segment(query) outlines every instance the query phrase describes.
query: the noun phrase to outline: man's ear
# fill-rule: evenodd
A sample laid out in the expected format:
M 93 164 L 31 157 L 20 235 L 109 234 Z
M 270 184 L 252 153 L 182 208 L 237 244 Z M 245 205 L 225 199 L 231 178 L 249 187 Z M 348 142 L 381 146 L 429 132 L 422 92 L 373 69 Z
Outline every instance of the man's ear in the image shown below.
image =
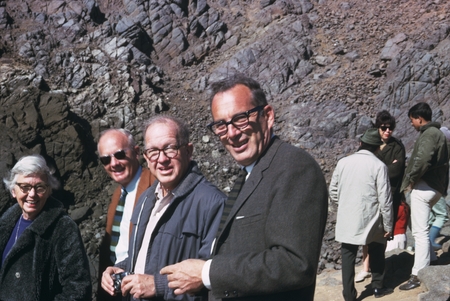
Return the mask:
M 268 123 L 268 128 L 271 129 L 272 129 L 275 121 L 275 113 L 273 107 L 270 105 L 266 105 L 263 110 L 263 111 Z
M 420 120 L 420 124 L 423 125 L 424 125 L 429 121 L 427 121 L 422 117 L 419 116 L 418 120 L 419 119 Z
M 191 160 L 193 154 L 193 150 L 194 148 L 193 144 L 189 142 L 186 146 L 186 148 L 185 146 L 188 156 L 189 160 Z
M 137 160 L 138 158 L 139 160 L 140 150 L 139 146 L 136 145 L 133 150 L 134 150 Z

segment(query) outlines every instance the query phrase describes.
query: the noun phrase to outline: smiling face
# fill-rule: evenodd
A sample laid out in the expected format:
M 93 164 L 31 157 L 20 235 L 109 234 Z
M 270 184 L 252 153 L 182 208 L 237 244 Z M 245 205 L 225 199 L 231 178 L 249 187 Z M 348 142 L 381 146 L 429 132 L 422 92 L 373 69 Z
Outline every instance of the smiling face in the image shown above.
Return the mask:
M 126 157 L 122 159 L 118 159 L 113 156 L 110 157 L 111 159 L 110 163 L 104 166 L 106 172 L 114 181 L 125 187 L 130 183 L 138 171 L 139 165 L 138 155 L 139 149 L 136 145 L 135 149 L 131 149 L 127 137 L 122 133 L 118 131 L 111 131 L 105 133 L 100 139 L 98 143 L 98 148 L 99 156 L 109 156 L 121 150 L 125 150 Z
M 167 190 L 173 190 L 181 181 L 188 169 L 193 151 L 193 145 L 190 143 L 184 146 L 179 146 L 177 137 L 178 133 L 176 124 L 170 120 L 165 122 L 156 122 L 148 127 L 145 133 L 145 150 L 161 150 L 165 149 L 169 146 L 175 147 L 179 147 L 177 155 L 172 158 L 168 158 L 163 151 L 159 151 L 159 156 L 155 161 L 151 160 L 144 154 L 150 170 L 155 176 L 166 191 Z
M 249 116 L 249 122 L 248 126 L 240 130 L 231 124 L 228 125 L 228 132 L 224 135 L 220 137 L 221 142 L 227 150 L 240 165 L 247 166 L 251 164 L 257 160 L 269 144 L 272 132 L 274 121 L 274 113 L 273 109 L 270 105 L 266 105 L 261 113 L 254 113 Z M 252 94 L 249 88 L 243 85 L 239 84 L 226 91 L 218 93 L 214 96 L 211 105 L 212 116 L 215 122 L 220 120 L 229 121 L 237 114 L 253 109 L 256 105 L 252 102 Z
M 392 135 L 393 131 L 392 126 L 389 124 L 383 124 L 378 128 L 380 136 L 383 142 L 387 143 L 389 139 Z M 384 129 L 386 130 L 383 130 Z
M 16 198 L 17 201 L 22 210 L 23 217 L 28 220 L 34 220 L 38 216 L 45 204 L 48 198 L 51 193 L 51 188 L 47 186 L 46 180 L 47 182 L 46 176 L 40 175 L 30 175 L 26 176 L 18 174 L 16 178 L 16 183 L 34 186 L 43 186 L 47 187 L 46 192 L 41 194 L 36 193 L 36 189 L 32 189 L 27 192 L 23 192 L 21 188 L 17 185 L 14 186 L 11 192 L 13 197 Z

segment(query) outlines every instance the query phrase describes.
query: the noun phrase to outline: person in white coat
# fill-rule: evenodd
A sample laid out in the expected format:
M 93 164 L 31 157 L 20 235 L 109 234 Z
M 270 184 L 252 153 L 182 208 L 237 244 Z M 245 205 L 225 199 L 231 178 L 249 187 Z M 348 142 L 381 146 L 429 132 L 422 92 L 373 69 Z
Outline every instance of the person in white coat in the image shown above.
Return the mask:
M 372 276 L 371 285 L 376 298 L 385 296 L 393 292 L 393 288 L 385 288 L 383 283 L 385 262 L 384 251 L 387 239 L 391 236 L 393 225 L 393 211 L 388 170 L 385 164 L 375 156 L 382 142 L 377 129 L 373 128 L 367 130 L 360 139 L 360 147 L 356 153 L 344 158 L 339 161 L 333 174 L 329 189 L 330 200 L 338 203 L 335 239 L 341 243 L 342 269 L 343 295 L 346 301 L 356 300 L 357 294 L 354 283 L 355 270 L 354 266 L 359 245 L 368 245 L 368 250 Z

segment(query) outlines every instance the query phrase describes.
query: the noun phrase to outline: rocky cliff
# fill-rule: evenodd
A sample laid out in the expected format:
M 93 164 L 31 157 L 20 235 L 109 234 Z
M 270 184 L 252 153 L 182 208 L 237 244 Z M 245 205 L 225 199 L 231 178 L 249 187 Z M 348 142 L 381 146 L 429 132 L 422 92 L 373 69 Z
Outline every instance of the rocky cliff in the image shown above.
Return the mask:
M 328 180 L 338 159 L 355 151 L 359 134 L 363 133 L 379 110 L 387 108 L 397 119 L 396 136 L 402 139 L 409 152 L 417 135 L 409 123 L 405 112 L 418 101 L 427 101 L 434 110 L 434 119 L 448 126 L 450 82 L 450 5 L 447 1 L 399 0 L 336 1 L 324 0 L 84 0 L 16 0 L 0 2 L 0 140 L 0 173 L 10 169 L 20 156 L 32 153 L 42 153 L 55 167 L 64 188 L 55 195 L 66 204 L 72 217 L 79 223 L 95 275 L 97 250 L 105 223 L 106 210 L 114 185 L 107 177 L 96 157 L 96 142 L 100 131 L 112 127 L 123 127 L 133 131 L 138 141 L 142 140 L 141 125 L 150 116 L 164 112 L 182 117 L 190 124 L 195 150 L 194 156 L 207 177 L 227 192 L 237 173 L 237 166 L 205 126 L 210 120 L 207 92 L 209 82 L 235 72 L 242 72 L 260 81 L 276 111 L 277 116 L 276 133 L 284 139 L 310 152 L 319 162 Z M 320 264 L 321 268 L 339 265 L 338 246 L 333 242 L 334 215 L 331 211 Z M 0 187 L 0 213 L 12 204 L 9 193 Z

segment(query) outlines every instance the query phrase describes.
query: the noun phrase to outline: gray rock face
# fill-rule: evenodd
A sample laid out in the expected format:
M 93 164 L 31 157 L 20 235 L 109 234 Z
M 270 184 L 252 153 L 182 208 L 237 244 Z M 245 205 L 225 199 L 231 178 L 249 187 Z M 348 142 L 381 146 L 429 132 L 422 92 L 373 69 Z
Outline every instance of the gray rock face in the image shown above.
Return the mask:
M 446 1 L 384 1 L 271 0 L 249 1 L 223 0 L 173 0 L 169 1 L 125 0 L 42 1 L 24 0 L 20 1 L 0 1 L 0 130 L 1 172 L 5 173 L 23 155 L 39 152 L 56 168 L 63 189 L 54 195 L 63 201 L 72 217 L 79 223 L 92 265 L 96 266 L 98 247 L 103 231 L 107 206 L 115 185 L 108 179 L 96 157 L 96 144 L 100 131 L 112 127 L 122 127 L 131 130 L 138 141 L 142 141 L 142 125 L 147 118 L 163 112 L 179 116 L 188 122 L 195 147 L 194 156 L 207 177 L 225 191 L 229 191 L 239 168 L 216 139 L 204 126 L 211 120 L 207 91 L 209 83 L 234 72 L 242 72 L 260 81 L 276 111 L 275 133 L 294 145 L 304 148 L 314 156 L 328 180 L 338 159 L 354 152 L 358 146 L 357 137 L 368 128 L 379 110 L 388 109 L 397 119 L 395 136 L 401 138 L 409 152 L 417 136 L 405 113 L 417 101 L 427 101 L 433 109 L 433 118 L 447 126 L 449 115 L 450 3 Z M 331 205 L 328 225 L 324 239 L 319 269 L 340 267 L 339 245 L 334 241 L 335 205 Z M 1 186 L 0 209 L 1 213 L 14 202 Z

